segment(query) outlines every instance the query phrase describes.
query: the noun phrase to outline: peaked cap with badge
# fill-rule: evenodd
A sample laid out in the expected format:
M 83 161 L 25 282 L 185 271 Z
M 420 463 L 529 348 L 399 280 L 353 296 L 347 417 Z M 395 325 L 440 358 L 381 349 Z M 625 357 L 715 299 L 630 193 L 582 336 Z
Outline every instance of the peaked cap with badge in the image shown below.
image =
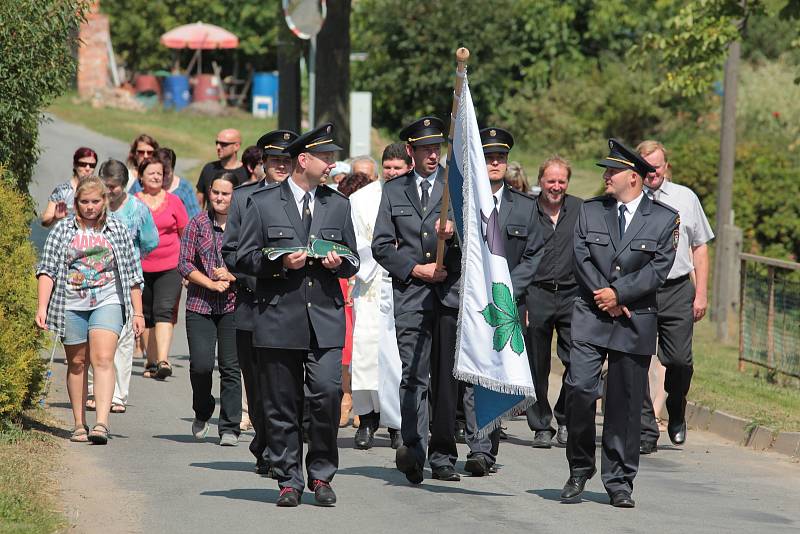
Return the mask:
M 414 147 L 419 146 L 438 144 L 445 142 L 444 127 L 443 121 L 434 116 L 425 116 L 411 123 L 401 130 L 399 134 L 400 139 Z
M 514 145 L 514 139 L 510 132 L 501 128 L 493 127 L 487 127 L 479 131 L 484 154 L 493 153 L 508 153 Z
M 325 123 L 303 134 L 298 137 L 286 147 L 286 151 L 290 156 L 295 157 L 303 152 L 320 153 L 342 150 L 343 149 L 334 142 L 334 127 L 332 123 Z
M 655 172 L 656 169 L 635 151 L 630 149 L 617 139 L 612 138 L 608 140 L 609 152 L 610 154 L 595 164 L 602 167 L 619 169 L 632 170 L 643 178 L 649 173 Z
M 289 130 L 273 130 L 261 136 L 256 143 L 256 146 L 262 149 L 264 156 L 270 155 L 277 156 L 288 156 L 285 150 L 289 144 L 298 138 L 298 134 Z

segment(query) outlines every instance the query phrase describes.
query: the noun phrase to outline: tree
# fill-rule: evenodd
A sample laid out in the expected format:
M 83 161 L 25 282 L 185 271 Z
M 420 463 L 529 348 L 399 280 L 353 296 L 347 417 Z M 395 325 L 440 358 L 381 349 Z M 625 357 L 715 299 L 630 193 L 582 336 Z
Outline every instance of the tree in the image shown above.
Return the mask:
M 349 150 L 350 140 L 349 107 L 350 81 L 350 24 L 351 0 L 340 0 L 328 3 L 327 17 L 317 38 L 316 69 L 316 110 L 315 125 L 331 121 L 336 127 L 336 141 L 344 149 L 341 157 L 345 157 Z
M 0 2 L 0 71 L 0 160 L 0 164 L 10 170 L 20 190 L 26 190 L 39 154 L 38 144 L 38 129 L 42 110 L 56 97 L 66 92 L 75 75 L 76 64 L 72 54 L 79 25 L 88 6 L 84 0 L 17 0 L 13 2 Z

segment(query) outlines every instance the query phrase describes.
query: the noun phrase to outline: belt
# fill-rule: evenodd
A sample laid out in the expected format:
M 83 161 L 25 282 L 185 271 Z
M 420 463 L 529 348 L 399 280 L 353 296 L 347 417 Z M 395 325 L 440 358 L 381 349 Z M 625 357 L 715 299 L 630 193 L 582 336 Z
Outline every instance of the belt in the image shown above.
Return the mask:
M 553 292 L 569 289 L 576 286 L 578 283 L 560 283 L 549 281 L 543 282 L 534 282 L 533 285 L 540 288 Z
M 667 279 L 662 286 L 664 288 L 678 285 L 683 283 L 689 280 L 690 276 L 691 275 L 687 274 L 680 277 L 673 279 Z

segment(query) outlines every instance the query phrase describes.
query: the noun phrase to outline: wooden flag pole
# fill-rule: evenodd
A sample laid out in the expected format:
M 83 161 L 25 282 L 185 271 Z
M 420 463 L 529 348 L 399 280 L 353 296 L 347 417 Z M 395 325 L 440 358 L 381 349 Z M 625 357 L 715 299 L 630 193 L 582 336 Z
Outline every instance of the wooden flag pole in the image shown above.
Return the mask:
M 446 224 L 449 210 L 450 199 L 448 175 L 449 168 L 453 155 L 452 139 L 454 134 L 456 115 L 460 98 L 462 92 L 463 82 L 466 70 L 466 64 L 470 54 L 468 48 L 460 47 L 456 52 L 457 68 L 454 86 L 454 94 L 450 118 L 449 133 L 447 140 L 448 145 L 447 156 L 444 168 L 443 177 L 443 192 L 441 202 L 441 210 L 439 220 L 439 227 L 444 228 Z M 443 267 L 445 241 L 439 237 L 437 244 L 436 261 L 436 269 Z

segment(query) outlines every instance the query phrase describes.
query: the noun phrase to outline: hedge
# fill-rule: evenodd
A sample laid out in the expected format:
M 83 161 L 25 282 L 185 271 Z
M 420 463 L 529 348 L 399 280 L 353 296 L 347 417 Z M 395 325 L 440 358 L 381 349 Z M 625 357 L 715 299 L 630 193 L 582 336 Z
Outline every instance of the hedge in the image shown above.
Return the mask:
M 35 402 L 42 389 L 45 365 L 40 353 L 45 337 L 37 328 L 34 321 L 37 305 L 36 282 L 34 273 L 37 256 L 31 240 L 29 225 L 33 213 L 28 198 L 15 188 L 16 178 L 0 166 L 0 258 L 4 259 L 0 275 L 0 427 L 18 418 L 23 410 Z

